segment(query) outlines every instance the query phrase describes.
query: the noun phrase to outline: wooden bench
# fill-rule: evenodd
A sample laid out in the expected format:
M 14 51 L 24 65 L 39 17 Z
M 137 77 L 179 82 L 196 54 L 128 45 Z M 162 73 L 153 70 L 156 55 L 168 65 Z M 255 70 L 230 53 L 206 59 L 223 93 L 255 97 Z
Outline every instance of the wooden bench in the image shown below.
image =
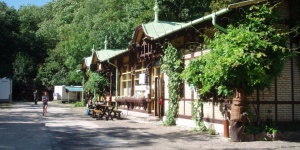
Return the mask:
M 118 110 L 113 110 L 114 115 L 112 115 L 116 118 L 121 119 L 121 115 L 122 111 Z M 118 115 L 118 116 L 117 117 L 117 115 Z
M 93 109 L 93 118 L 96 118 L 98 114 L 98 116 L 103 113 L 102 112 L 101 110 Z

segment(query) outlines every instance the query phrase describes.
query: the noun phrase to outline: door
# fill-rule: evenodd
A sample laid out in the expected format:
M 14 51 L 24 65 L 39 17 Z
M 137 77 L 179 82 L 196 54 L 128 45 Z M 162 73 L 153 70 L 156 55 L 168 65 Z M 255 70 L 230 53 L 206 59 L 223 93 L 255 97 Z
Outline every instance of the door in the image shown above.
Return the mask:
M 154 102 L 155 116 L 159 116 L 160 119 L 164 114 L 164 89 L 163 80 L 162 76 L 157 76 L 159 77 L 155 77 L 154 88 Z

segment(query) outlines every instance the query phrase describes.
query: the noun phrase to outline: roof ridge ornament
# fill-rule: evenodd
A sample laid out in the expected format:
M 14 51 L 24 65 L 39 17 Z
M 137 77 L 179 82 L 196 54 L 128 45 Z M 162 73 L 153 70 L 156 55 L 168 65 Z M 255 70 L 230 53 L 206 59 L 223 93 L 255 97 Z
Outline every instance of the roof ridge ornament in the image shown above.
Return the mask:
M 107 36 L 105 36 L 104 47 L 105 51 L 107 48 L 107 42 L 108 44 L 107 40 Z
M 94 53 L 95 49 L 94 50 L 94 45 L 93 43 L 92 53 Z
M 155 13 L 155 18 L 154 22 L 159 22 L 158 15 L 159 9 L 158 5 L 157 0 L 155 1 L 155 5 L 153 9 Z

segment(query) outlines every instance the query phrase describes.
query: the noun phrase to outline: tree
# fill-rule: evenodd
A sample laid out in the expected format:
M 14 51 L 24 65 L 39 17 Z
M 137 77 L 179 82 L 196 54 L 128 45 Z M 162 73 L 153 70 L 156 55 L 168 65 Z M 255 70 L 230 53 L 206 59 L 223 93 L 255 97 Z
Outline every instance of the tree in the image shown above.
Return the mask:
M 174 0 L 162 0 L 158 2 L 160 10 L 159 15 L 159 19 L 165 21 L 184 22 L 190 21 L 204 16 L 204 14 L 210 12 L 210 10 L 209 6 L 211 2 L 211 0 L 180 0 L 182 1 Z
M 210 6 L 209 6 L 213 13 L 214 12 L 215 12 L 221 9 L 225 8 L 230 4 L 236 3 L 239 2 L 246 1 L 244 0 L 212 0 L 210 4 Z
M 36 72 L 35 66 L 36 66 L 33 60 L 29 55 L 19 52 L 16 57 L 14 64 L 13 62 L 14 73 L 14 77 L 15 81 L 20 82 L 18 83 L 23 83 L 28 86 L 33 83 L 32 80 L 35 76 L 36 75 L 35 70 Z
M 0 77 L 10 77 L 10 79 L 13 75 L 13 67 L 12 65 L 15 59 L 16 53 L 18 49 L 17 44 L 18 46 L 19 36 L 19 29 L 20 23 L 18 19 L 18 15 L 16 10 L 11 7 L 8 7 L 4 2 L 0 2 L 0 48 L 1 52 L 0 59 L 0 69 L 1 67 L 0 73 Z
M 104 47 L 103 43 L 105 36 L 109 36 L 109 43 L 108 48 L 113 49 L 120 49 L 127 48 L 128 43 L 131 39 L 132 34 L 135 28 L 140 22 L 139 21 L 151 18 L 151 13 L 138 13 L 142 10 L 152 11 L 152 9 L 148 9 L 148 5 L 152 5 L 152 1 L 135 0 L 127 1 L 123 0 L 119 1 L 115 0 L 104 1 L 90 0 L 79 1 L 61 0 L 46 5 L 43 9 L 48 14 L 43 14 L 46 19 L 40 24 L 40 28 L 37 32 L 38 35 L 44 39 L 46 49 L 47 47 L 49 58 L 41 67 L 39 77 L 43 79 L 44 83 L 57 83 L 57 81 L 63 82 L 63 84 L 77 84 L 81 82 L 81 80 L 75 71 L 79 69 L 82 58 L 91 55 L 91 48 L 95 46 L 96 50 Z M 59 69 L 63 67 L 63 71 Z
M 53 51 L 50 56 L 51 57 L 46 58 L 45 62 L 44 64 L 39 66 L 39 68 L 37 78 L 38 81 L 42 81 L 40 82 L 45 86 L 62 85 L 67 85 L 71 84 L 69 81 L 70 76 L 69 76 L 67 68 L 64 64 L 63 60 L 64 60 L 58 52 L 54 51 Z
M 36 88 L 37 87 L 33 87 L 36 85 L 34 79 L 36 75 L 36 65 L 32 58 L 27 54 L 25 54 L 21 52 L 20 52 L 18 53 L 17 54 L 15 60 L 13 64 L 13 68 L 14 72 L 13 71 L 14 87 L 14 91 L 20 91 L 16 93 L 22 92 L 23 95 L 25 91 L 28 90 Z M 23 96 L 22 94 L 22 98 L 24 98 Z
M 106 74 L 100 73 L 100 74 L 93 72 L 92 73 L 89 69 L 88 73 L 89 79 L 84 85 L 84 91 L 88 93 L 93 93 L 101 97 L 106 97 L 106 92 L 107 94 L 108 90 L 110 84 L 107 76 L 104 75 Z

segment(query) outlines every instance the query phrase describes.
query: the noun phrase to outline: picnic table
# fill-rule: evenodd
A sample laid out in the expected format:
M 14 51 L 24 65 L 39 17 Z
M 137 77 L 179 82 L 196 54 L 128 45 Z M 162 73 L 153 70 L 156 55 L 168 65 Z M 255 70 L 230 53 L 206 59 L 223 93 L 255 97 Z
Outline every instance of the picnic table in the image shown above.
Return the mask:
M 104 118 L 102 117 L 106 117 L 106 119 L 107 121 L 110 117 L 112 121 L 113 120 L 113 116 L 112 113 L 114 109 L 114 105 L 104 104 L 99 104 L 94 107 L 97 108 L 93 110 L 96 112 L 92 114 L 94 114 L 98 112 L 99 116 L 98 114 L 97 120 L 100 119 Z

